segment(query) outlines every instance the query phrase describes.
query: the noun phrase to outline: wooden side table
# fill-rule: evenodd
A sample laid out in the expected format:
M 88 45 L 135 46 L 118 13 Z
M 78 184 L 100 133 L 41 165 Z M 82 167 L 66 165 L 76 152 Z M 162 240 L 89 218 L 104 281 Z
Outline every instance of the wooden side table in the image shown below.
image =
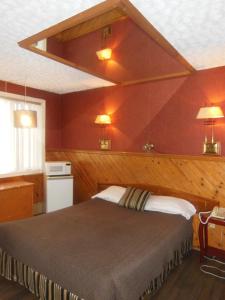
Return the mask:
M 29 182 L 21 181 L 11 181 L 9 182 L 0 183 L 0 222 L 10 221 L 15 220 L 21 219 L 32 216 L 33 206 L 34 184 Z
M 212 217 L 208 220 L 210 221 L 206 224 L 202 224 L 201 221 L 199 225 L 199 230 L 198 235 L 199 233 L 200 251 L 200 261 L 202 262 L 204 258 L 204 256 L 214 256 L 220 258 L 225 259 L 225 252 L 224 250 L 209 246 L 208 243 L 208 223 L 209 223 L 222 226 L 225 226 L 225 220 Z M 202 216 L 202 220 L 204 223 L 209 215 L 210 214 L 205 214 L 203 215 Z

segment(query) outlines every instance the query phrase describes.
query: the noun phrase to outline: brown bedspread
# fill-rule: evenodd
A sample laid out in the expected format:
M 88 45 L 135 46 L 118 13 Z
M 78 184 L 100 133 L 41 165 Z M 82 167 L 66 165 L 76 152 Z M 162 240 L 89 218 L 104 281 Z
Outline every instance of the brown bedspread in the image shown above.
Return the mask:
M 147 288 L 151 280 L 159 275 L 163 266 L 173 258 L 174 250 L 180 249 L 181 242 L 192 237 L 192 223 L 180 216 L 151 212 L 138 212 L 124 208 L 112 203 L 98 199 L 94 199 L 70 208 L 20 221 L 0 224 L 0 247 L 18 260 L 32 267 L 52 280 L 85 300 L 137 300 Z

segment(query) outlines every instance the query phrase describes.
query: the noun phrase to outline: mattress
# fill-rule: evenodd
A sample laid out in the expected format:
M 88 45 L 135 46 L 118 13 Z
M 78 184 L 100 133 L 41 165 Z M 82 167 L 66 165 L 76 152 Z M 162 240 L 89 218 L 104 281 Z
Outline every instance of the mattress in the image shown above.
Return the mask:
M 11 257 L 45 276 L 50 280 L 69 291 L 79 299 L 92 300 L 137 300 L 145 293 L 151 289 L 150 285 L 154 279 L 159 278 L 174 259 L 175 253 L 181 253 L 185 243 L 192 241 L 192 222 L 178 215 L 173 215 L 156 212 L 139 212 L 121 207 L 113 203 L 98 199 L 92 200 L 55 212 L 19 221 L 0 224 L 0 248 Z

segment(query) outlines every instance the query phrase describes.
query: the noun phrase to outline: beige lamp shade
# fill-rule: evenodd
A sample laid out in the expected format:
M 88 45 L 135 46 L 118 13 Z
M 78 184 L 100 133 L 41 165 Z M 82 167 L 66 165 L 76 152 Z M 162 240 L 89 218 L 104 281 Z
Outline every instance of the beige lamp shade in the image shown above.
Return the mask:
M 199 119 L 212 119 L 223 118 L 224 116 L 222 109 L 218 106 L 211 106 L 207 107 L 202 107 L 200 108 L 196 118 Z
M 105 114 L 101 115 L 97 115 L 96 119 L 95 120 L 95 124 L 105 125 L 110 124 L 111 124 L 111 117 L 109 115 Z
M 26 110 L 15 110 L 14 113 L 14 127 L 19 128 L 36 128 L 37 126 L 37 113 L 36 111 Z
M 107 48 L 100 50 L 96 52 L 96 54 L 99 60 L 109 60 L 111 57 L 112 53 L 112 49 L 110 48 Z

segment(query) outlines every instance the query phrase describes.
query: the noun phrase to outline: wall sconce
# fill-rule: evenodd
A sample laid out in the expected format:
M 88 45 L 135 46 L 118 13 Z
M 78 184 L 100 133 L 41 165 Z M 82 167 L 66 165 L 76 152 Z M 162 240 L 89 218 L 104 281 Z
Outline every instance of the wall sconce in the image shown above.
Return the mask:
M 102 45 L 101 46 L 101 50 L 96 51 L 96 54 L 99 60 L 107 60 L 111 59 L 112 51 L 112 49 L 106 46 L 106 41 L 110 36 L 111 38 L 111 28 L 112 27 L 108 26 L 104 28 L 103 28 L 102 32 L 101 41 Z
M 98 51 L 96 51 L 96 54 L 99 60 L 109 60 L 111 57 L 112 53 L 112 49 L 110 48 L 106 48 Z
M 150 151 L 154 150 L 154 144 L 153 144 L 149 142 L 147 142 L 147 143 L 143 145 L 143 151 L 148 152 L 152 152 Z
M 97 116 L 94 123 L 102 126 L 103 132 L 103 136 L 107 135 L 106 134 L 106 126 L 110 124 L 111 124 L 111 117 L 109 115 L 105 114 L 101 115 L 97 115 Z M 105 137 L 99 139 L 100 149 L 103 150 L 111 150 L 111 140 Z
M 201 119 L 205 120 L 203 125 L 207 126 L 211 125 L 211 138 L 209 142 L 206 133 L 205 136 L 205 140 L 203 146 L 203 154 L 219 155 L 221 152 L 221 147 L 220 142 L 216 142 L 214 136 L 214 126 L 216 122 L 216 119 L 221 118 L 225 117 L 224 116 L 222 109 L 218 106 L 211 106 L 207 107 L 201 107 L 198 112 L 196 119 Z
M 109 115 L 105 114 L 101 115 L 97 115 L 96 119 L 95 120 L 95 124 L 103 125 L 107 125 L 111 124 L 111 117 Z

